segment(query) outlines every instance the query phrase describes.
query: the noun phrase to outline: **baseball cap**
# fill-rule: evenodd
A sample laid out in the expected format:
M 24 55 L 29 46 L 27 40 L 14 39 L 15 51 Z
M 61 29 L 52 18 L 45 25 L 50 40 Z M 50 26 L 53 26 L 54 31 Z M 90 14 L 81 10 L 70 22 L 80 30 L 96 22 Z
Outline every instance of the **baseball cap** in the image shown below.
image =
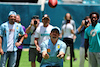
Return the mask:
M 31 19 L 39 19 L 39 16 L 38 15 L 34 15 Z
M 12 15 L 13 13 L 16 17 L 17 13 L 14 11 L 10 11 L 8 16 Z
M 52 28 L 51 32 L 54 30 L 58 30 L 59 34 L 61 33 L 60 28 L 56 26 Z
M 42 17 L 42 20 L 46 18 L 50 20 L 49 16 L 46 14 Z

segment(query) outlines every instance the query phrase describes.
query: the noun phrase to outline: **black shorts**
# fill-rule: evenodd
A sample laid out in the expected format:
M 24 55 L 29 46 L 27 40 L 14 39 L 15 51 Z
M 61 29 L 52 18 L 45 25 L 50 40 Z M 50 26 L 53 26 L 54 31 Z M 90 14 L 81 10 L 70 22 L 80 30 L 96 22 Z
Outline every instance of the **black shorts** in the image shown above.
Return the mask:
M 34 62 L 36 58 L 37 54 L 37 52 L 36 48 L 29 48 L 29 61 Z
M 41 62 L 42 58 L 42 54 L 37 51 L 36 48 L 29 48 L 29 61 L 34 62 L 36 59 L 36 55 L 37 57 L 37 61 L 40 62 Z

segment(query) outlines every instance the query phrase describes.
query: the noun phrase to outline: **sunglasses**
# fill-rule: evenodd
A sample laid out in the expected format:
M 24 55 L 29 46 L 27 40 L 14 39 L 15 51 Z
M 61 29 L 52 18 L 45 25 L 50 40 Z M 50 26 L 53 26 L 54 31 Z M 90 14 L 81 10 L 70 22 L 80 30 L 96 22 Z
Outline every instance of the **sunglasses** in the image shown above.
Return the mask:
M 32 19 L 39 19 L 39 16 L 33 16 Z

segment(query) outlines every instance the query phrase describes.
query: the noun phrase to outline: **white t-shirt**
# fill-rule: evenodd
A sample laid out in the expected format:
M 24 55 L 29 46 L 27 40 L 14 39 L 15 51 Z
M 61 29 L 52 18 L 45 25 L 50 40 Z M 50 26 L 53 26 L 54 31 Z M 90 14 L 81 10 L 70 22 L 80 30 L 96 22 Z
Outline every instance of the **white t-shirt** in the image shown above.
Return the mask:
M 44 41 L 50 38 L 50 34 L 53 27 L 52 25 L 47 25 L 49 26 L 45 27 L 43 26 L 44 25 L 40 26 L 36 29 L 34 37 L 36 38 L 40 38 L 38 40 L 39 45 Z
M 8 24 L 9 30 L 9 36 L 7 46 L 7 51 L 13 51 L 14 49 L 14 36 L 15 28 L 15 24 L 11 25 L 12 24 Z
M 67 37 L 68 38 L 73 38 L 73 36 L 71 32 L 72 29 L 73 31 L 73 27 L 70 23 L 66 23 L 68 24 L 64 24 L 62 27 L 63 32 L 64 30 L 63 38 Z
M 71 23 L 73 27 L 75 32 L 76 32 L 76 28 L 75 21 L 74 20 L 70 20 L 70 24 Z M 66 20 L 63 20 L 62 23 L 62 27 L 65 23 L 66 25 Z
M 31 39 L 30 45 L 31 43 L 30 47 L 32 48 L 36 48 L 32 45 L 34 45 L 34 37 L 35 33 L 36 32 L 32 33 L 35 28 L 33 25 L 30 30 L 31 34 L 32 32 Z M 44 25 L 42 24 L 44 23 L 40 22 L 38 27 Z

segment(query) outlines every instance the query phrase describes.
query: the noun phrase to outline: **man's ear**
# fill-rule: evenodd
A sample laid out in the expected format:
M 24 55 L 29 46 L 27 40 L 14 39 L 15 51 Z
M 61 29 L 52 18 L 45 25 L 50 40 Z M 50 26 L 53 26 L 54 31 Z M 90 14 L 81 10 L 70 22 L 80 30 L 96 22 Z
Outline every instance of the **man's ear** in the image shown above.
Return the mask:
M 60 37 L 60 34 L 59 35 Z
M 43 18 L 42 21 L 43 23 Z

